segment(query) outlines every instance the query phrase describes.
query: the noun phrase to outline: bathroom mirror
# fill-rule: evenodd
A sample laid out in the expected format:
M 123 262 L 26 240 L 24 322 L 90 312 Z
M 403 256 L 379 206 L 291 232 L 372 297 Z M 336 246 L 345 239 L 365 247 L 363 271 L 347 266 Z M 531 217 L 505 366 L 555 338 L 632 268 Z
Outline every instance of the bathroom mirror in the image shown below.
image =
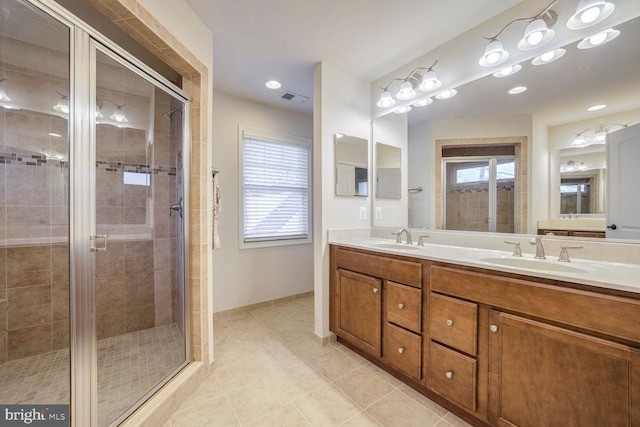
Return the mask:
M 368 140 L 339 133 L 335 135 L 335 173 L 336 181 L 335 194 L 338 196 L 359 196 L 364 197 L 368 196 Z
M 435 163 L 435 139 L 477 138 L 525 136 L 531 144 L 527 166 L 528 194 L 533 200 L 525 232 L 536 233 L 536 222 L 562 217 L 559 206 L 561 197 L 560 173 L 561 157 L 568 153 L 577 134 L 582 132 L 588 143 L 593 141 L 597 129 L 604 127 L 610 131 L 619 129 L 621 125 L 640 122 L 640 46 L 637 42 L 640 38 L 640 5 L 632 2 L 618 2 L 609 23 L 604 22 L 592 30 L 594 34 L 612 26 L 621 33 L 617 38 L 606 44 L 590 49 L 577 49 L 580 41 L 589 34 L 572 35 L 573 39 L 563 45 L 566 52 L 562 58 L 550 64 L 534 66 L 529 58 L 519 62 L 522 68 L 517 74 L 497 79 L 485 70 L 483 76 L 457 87 L 458 94 L 451 99 L 437 100 L 425 107 L 414 107 L 407 115 L 407 146 L 409 187 L 422 187 L 424 192 L 409 196 L 408 224 L 439 228 L 434 214 L 442 202 L 435 198 L 436 178 L 434 168 L 425 166 Z M 604 166 L 597 168 L 597 194 L 593 196 L 595 213 L 588 215 L 604 215 L 606 202 L 606 175 L 613 173 Z M 556 29 L 557 37 L 567 36 L 566 19 L 567 9 L 575 8 L 577 2 L 567 2 L 553 7 L 561 9 Z M 524 86 L 529 89 L 519 94 L 508 94 L 509 90 L 517 86 Z M 586 109 L 597 104 L 607 104 L 605 109 L 590 111 Z M 503 34 L 504 38 L 515 37 L 516 30 L 509 29 Z M 438 75 L 448 72 L 443 66 L 438 68 Z M 420 218 L 411 218 L 411 213 L 420 212 Z M 455 39 L 448 46 L 460 48 Z M 509 43 L 511 51 L 518 51 L 513 42 Z M 412 158 L 420 158 L 421 162 L 412 162 Z
M 375 164 L 376 182 L 376 198 L 385 199 L 401 199 L 401 148 L 392 146 L 378 142 L 376 145 L 376 160 Z
M 606 178 L 606 156 L 605 145 L 598 144 L 589 147 L 560 149 L 560 209 L 560 217 L 583 216 L 605 216 Z

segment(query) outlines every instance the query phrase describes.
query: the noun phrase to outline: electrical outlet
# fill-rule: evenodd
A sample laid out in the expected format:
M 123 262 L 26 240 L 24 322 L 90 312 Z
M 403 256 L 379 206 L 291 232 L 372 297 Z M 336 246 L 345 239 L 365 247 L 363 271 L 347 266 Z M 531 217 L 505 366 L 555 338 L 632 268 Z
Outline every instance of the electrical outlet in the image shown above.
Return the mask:
M 360 220 L 366 220 L 366 208 L 367 207 L 363 206 L 359 208 L 359 216 Z
M 375 214 L 375 218 L 378 219 L 382 219 L 382 208 L 380 207 L 376 207 Z

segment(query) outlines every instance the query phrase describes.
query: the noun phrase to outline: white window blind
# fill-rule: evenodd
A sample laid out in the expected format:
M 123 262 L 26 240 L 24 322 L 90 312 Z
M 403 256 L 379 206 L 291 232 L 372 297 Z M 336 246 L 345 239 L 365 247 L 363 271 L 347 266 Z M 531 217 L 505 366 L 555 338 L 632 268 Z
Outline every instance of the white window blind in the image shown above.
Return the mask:
M 276 241 L 310 239 L 310 142 L 304 139 L 264 133 L 244 129 L 241 133 L 242 155 L 241 179 L 242 185 L 241 192 L 243 223 L 242 241 L 246 243 Z

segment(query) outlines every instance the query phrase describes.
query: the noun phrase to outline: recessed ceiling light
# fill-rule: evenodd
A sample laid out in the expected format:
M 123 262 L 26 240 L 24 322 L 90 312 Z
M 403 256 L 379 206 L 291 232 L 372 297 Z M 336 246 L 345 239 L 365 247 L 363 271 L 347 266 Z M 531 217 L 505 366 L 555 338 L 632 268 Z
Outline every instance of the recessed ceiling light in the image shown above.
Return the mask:
M 52 133 L 48 133 L 48 135 L 52 137 L 61 138 L 61 135 L 56 133 L 50 132 Z
M 604 104 L 598 104 L 600 105 L 595 105 L 588 108 L 587 111 L 597 111 L 606 108 L 606 105 Z
M 517 86 L 508 91 L 509 94 L 518 94 L 523 92 L 527 90 L 527 87 L 523 86 Z
M 278 89 L 282 87 L 281 83 L 275 80 L 270 80 L 265 83 L 265 86 L 270 89 Z

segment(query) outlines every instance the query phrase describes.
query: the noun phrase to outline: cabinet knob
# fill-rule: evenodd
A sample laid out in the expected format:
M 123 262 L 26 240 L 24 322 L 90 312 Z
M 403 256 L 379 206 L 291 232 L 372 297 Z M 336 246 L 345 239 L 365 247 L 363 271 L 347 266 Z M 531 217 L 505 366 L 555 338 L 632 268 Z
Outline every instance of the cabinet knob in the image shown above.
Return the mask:
M 496 325 L 490 325 L 490 331 L 495 333 L 496 332 L 498 331 L 498 326 Z
M 400 303 L 399 302 L 398 307 L 401 311 L 404 307 L 404 304 Z
M 446 325 L 448 326 L 452 326 L 453 324 L 453 320 L 449 319 L 447 320 L 446 321 Z
M 373 293 L 376 294 L 380 291 L 379 290 L 378 288 L 373 288 Z
M 451 371 L 447 371 L 445 374 L 446 378 L 451 379 L 453 376 L 453 372 Z
M 404 347 L 399 347 L 398 349 L 398 353 L 400 353 L 400 354 L 404 353 L 405 350 Z

